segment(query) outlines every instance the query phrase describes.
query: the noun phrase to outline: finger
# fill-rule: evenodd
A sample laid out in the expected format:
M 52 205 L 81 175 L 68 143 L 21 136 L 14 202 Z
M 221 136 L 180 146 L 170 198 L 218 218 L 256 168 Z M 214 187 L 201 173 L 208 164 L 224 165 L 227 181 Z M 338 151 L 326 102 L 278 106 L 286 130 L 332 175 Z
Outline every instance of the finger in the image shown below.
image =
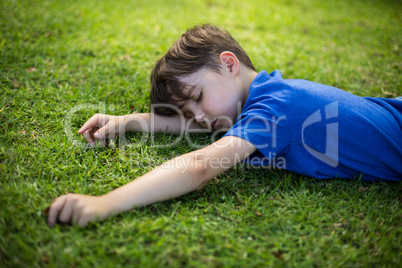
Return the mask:
M 94 136 L 93 142 L 93 146 L 106 147 L 107 143 L 106 144 L 105 137 L 106 139 L 108 135 L 106 134 L 103 135 L 98 132 L 101 130 L 101 133 L 103 132 L 104 134 L 104 130 L 101 129 L 105 129 L 108 124 L 107 125 L 100 129 L 96 131 L 93 136 Z
M 109 132 L 110 128 L 109 127 L 109 123 L 105 125 L 97 130 L 94 134 L 94 138 L 97 139 L 103 139 L 107 136 L 106 135 L 110 134 Z
M 101 139 L 110 138 L 114 138 L 115 133 L 116 129 L 116 118 L 118 117 L 109 117 L 107 123 L 103 124 L 94 134 L 95 139 Z
M 79 134 L 81 134 L 85 132 L 87 130 L 92 127 L 100 125 L 99 124 L 99 114 L 95 114 L 89 119 L 87 121 L 78 131 Z
M 107 115 L 103 114 L 96 114 L 90 118 L 78 131 L 79 134 L 81 134 L 85 132 L 87 130 L 92 127 L 98 127 L 105 124 L 108 117 Z
M 91 146 L 94 146 L 95 145 L 95 141 L 92 139 L 92 135 L 91 134 L 92 128 L 88 129 L 88 130 L 84 132 L 83 136 Z
M 50 226 L 54 226 L 58 214 L 60 210 L 62 210 L 65 204 L 66 200 L 66 196 L 64 195 L 55 199 L 55 200 L 51 205 L 49 210 L 48 219 L 48 223 Z
M 71 195 L 67 195 L 66 202 L 59 216 L 59 220 L 64 223 L 70 223 L 72 218 L 73 211 L 74 211 L 77 200 L 75 196 Z
M 89 222 L 95 221 L 94 220 L 94 216 L 91 214 L 82 213 L 77 223 L 78 226 L 83 227 L 87 226 Z
M 83 207 L 79 208 L 77 207 L 74 211 L 72 218 L 72 222 L 73 224 L 77 224 L 79 220 L 80 216 L 81 217 L 83 209 Z
M 84 123 L 78 131 L 79 134 L 82 134 L 87 130 L 92 127 L 93 127 L 94 123 L 96 125 L 98 121 L 98 114 L 97 114 L 93 116 Z

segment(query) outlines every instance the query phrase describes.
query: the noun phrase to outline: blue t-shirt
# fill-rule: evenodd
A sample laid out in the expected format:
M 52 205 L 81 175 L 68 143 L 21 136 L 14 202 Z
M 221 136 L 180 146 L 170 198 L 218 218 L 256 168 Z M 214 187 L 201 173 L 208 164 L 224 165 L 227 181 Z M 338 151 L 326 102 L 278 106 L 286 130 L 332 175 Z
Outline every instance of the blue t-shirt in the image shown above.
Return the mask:
M 258 150 L 244 161 L 256 165 L 271 165 L 305 175 L 318 178 L 361 178 L 366 181 L 381 180 L 402 180 L 402 100 L 392 99 L 360 97 L 336 88 L 304 80 L 282 79 L 280 71 L 275 71 L 270 74 L 262 70 L 257 76 L 252 83 L 249 90 L 249 96 L 236 122 L 224 136 L 236 136 L 251 142 Z

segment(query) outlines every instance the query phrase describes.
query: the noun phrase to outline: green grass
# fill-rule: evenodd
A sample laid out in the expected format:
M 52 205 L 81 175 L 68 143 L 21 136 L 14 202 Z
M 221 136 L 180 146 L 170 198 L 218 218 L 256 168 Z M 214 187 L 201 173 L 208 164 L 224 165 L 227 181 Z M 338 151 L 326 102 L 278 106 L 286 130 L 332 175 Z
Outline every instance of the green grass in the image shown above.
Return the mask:
M 316 1 L 310 0 L 288 1 L 245 0 L 203 1 L 18 1 L 2 0 L 0 4 L 0 175 L 0 267 L 76 267 L 111 266 L 162 267 L 166 266 L 207 267 L 399 267 L 402 262 L 402 232 L 401 183 L 365 183 L 358 181 L 310 179 L 290 172 L 238 166 L 219 176 L 202 190 L 170 201 L 131 211 L 90 226 L 86 229 L 63 225 L 49 228 L 42 212 L 55 197 L 67 192 L 101 195 L 132 180 L 166 160 L 193 149 L 185 140 L 170 148 L 154 148 L 149 139 L 139 147 L 84 149 L 72 143 L 84 141 L 77 135 L 68 136 L 65 131 L 67 124 L 74 133 L 93 113 L 100 112 L 115 114 L 149 111 L 149 77 L 153 64 L 186 29 L 196 24 L 208 22 L 226 27 L 243 46 L 259 70 L 281 70 L 285 78 L 301 78 L 339 87 L 360 96 L 394 97 L 402 94 L 400 49 L 402 45 L 401 1 Z M 192 138 L 195 143 L 206 144 L 209 136 L 199 135 Z M 172 137 L 156 135 L 156 143 L 167 144 Z M 128 136 L 133 142 L 142 138 L 141 134 L 133 134 Z M 74 107 L 84 107 L 71 114 L 71 121 L 67 116 Z

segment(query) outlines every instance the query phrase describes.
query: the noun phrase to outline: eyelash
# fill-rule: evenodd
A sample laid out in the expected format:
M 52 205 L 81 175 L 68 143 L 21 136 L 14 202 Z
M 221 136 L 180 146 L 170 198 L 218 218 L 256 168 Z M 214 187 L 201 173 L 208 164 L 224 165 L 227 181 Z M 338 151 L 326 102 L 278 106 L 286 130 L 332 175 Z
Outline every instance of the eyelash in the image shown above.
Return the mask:
M 197 100 L 196 101 L 197 103 L 201 101 L 203 96 L 202 91 L 201 92 Z

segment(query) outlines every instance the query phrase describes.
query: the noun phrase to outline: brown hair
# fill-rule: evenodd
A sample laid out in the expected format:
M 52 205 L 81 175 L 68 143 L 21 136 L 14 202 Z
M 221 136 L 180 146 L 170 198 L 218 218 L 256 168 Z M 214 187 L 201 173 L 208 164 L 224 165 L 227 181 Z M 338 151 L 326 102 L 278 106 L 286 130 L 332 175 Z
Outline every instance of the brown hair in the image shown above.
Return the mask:
M 195 27 L 187 30 L 172 46 L 162 58 L 158 60 L 153 70 L 150 78 L 151 82 L 151 92 L 150 94 L 151 104 L 167 104 L 176 105 L 178 101 L 190 99 L 190 96 L 183 93 L 184 86 L 178 79 L 192 74 L 203 68 L 208 68 L 220 73 L 220 67 L 219 56 L 222 52 L 227 51 L 234 53 L 241 63 L 253 70 L 255 69 L 249 57 L 236 40 L 225 30 L 215 26 L 206 24 L 204 25 Z M 165 107 L 159 107 L 154 110 L 156 114 L 168 116 L 176 114 L 175 110 Z

